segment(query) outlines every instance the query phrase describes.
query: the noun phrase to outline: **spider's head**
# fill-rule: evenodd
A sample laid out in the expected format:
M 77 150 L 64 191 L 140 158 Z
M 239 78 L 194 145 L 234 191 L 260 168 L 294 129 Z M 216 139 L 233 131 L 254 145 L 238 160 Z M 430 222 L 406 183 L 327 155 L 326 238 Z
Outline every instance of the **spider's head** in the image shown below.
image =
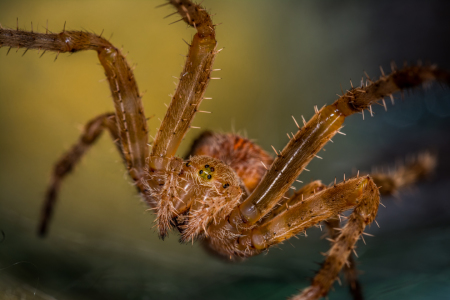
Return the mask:
M 190 157 L 192 158 L 184 164 L 183 171 L 187 174 L 189 178 L 193 178 L 196 184 L 192 188 L 192 196 L 194 199 L 190 208 L 189 220 L 182 234 L 182 241 L 186 242 L 193 238 L 197 237 L 203 231 L 215 220 L 223 220 L 239 202 L 243 193 L 240 187 L 240 182 L 238 177 L 234 171 L 229 166 L 217 159 L 202 155 Z
M 204 189 L 204 192 L 212 197 L 221 195 L 222 196 L 235 197 L 241 195 L 239 180 L 236 174 L 231 167 L 219 160 L 208 156 L 199 155 L 191 157 L 190 161 L 185 163 L 184 170 L 200 185 L 200 189 Z

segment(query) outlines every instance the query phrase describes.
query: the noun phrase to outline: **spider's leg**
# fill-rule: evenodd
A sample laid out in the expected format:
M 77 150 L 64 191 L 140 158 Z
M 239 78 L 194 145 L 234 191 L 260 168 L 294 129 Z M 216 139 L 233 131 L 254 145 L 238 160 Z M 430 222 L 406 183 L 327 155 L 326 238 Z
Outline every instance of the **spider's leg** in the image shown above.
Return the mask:
M 184 68 L 180 76 L 178 85 L 169 107 L 156 136 L 152 149 L 151 155 L 158 157 L 173 157 L 186 133 L 191 127 L 192 120 L 199 109 L 200 104 L 203 99 L 204 93 L 211 78 L 212 67 L 216 54 L 215 26 L 212 22 L 211 18 L 206 10 L 199 5 L 194 4 L 190 1 L 184 0 L 168 0 L 178 11 L 184 21 L 189 25 L 197 29 L 197 33 L 194 36 L 191 43 Z M 150 166 L 156 168 L 158 166 L 153 166 L 150 160 Z
M 175 156 L 178 147 L 189 128 L 192 128 L 191 123 L 197 112 L 207 86 L 211 78 L 212 66 L 216 53 L 215 27 L 206 9 L 188 0 L 171 0 L 167 2 L 175 7 L 182 18 L 189 26 L 194 27 L 197 31 L 192 40 L 183 71 L 180 75 L 177 88 L 160 127 L 152 144 L 152 150 L 146 164 L 147 173 L 144 179 L 146 187 L 144 191 L 144 197 L 149 200 L 155 202 L 157 217 L 156 221 L 160 237 L 164 237 L 173 225 L 184 222 L 181 215 L 189 211 L 194 200 L 202 199 L 207 197 L 201 193 L 209 193 L 204 188 L 202 192 L 198 192 L 198 174 L 192 176 L 193 168 L 189 168 L 185 171 L 182 166 L 182 160 Z M 203 166 L 197 166 L 191 159 L 191 164 L 186 165 L 200 167 L 209 166 L 209 163 L 204 163 Z M 200 169 L 195 172 L 205 175 Z M 195 160 L 203 163 L 205 159 Z M 177 217 L 178 221 L 173 220 Z
M 292 138 L 286 146 L 278 155 L 259 185 L 244 202 L 234 209 L 229 219 L 223 226 L 235 228 L 244 227 L 250 228 L 271 211 L 284 195 L 307 165 L 330 139 L 339 131 L 346 117 L 369 108 L 386 97 L 404 89 L 416 87 L 434 81 L 439 81 L 450 85 L 450 73 L 440 70 L 433 66 L 414 66 L 412 67 L 405 67 L 388 75 L 384 75 L 378 80 L 366 86 L 351 89 L 332 104 L 324 107 L 320 111 L 316 109 L 316 113 L 311 120 L 304 125 Z
M 136 182 L 145 175 L 146 160 L 148 156 L 148 138 L 147 125 L 141 99 L 134 76 L 123 55 L 107 40 L 99 36 L 89 32 L 77 31 L 63 31 L 58 34 L 30 32 L 19 30 L 15 30 L 0 28 L 0 46 L 7 46 L 18 49 L 21 48 L 58 52 L 56 53 L 74 52 L 86 50 L 93 50 L 97 51 L 99 60 L 105 71 L 110 87 L 115 106 L 118 128 L 120 139 L 130 175 Z
M 314 278 L 310 287 L 304 290 L 302 294 L 292 299 L 316 299 L 325 296 L 344 265 L 365 227 L 375 219 L 379 204 L 379 190 L 369 175 L 350 179 L 313 195 L 303 201 L 296 204 L 267 222 L 263 222 L 250 230 L 241 233 L 237 241 L 237 248 L 245 254 L 256 254 L 272 245 L 280 243 L 312 226 L 339 214 L 347 209 L 354 208 L 353 213 L 349 216 L 348 221 L 341 231 L 339 236 L 334 239 L 333 244 L 321 269 Z
M 281 213 L 285 210 L 288 209 L 298 203 L 303 201 L 310 196 L 323 190 L 327 188 L 320 180 L 316 180 L 305 185 L 294 193 L 291 197 L 284 196 L 277 206 L 274 210 L 270 212 L 270 216 L 264 218 L 259 222 L 265 222 L 269 219 L 271 219 L 275 217 Z
M 88 150 L 98 139 L 105 128 L 109 131 L 123 158 L 123 152 L 119 140 L 119 135 L 117 127 L 116 118 L 114 113 L 105 113 L 93 119 L 86 124 L 84 130 L 77 143 L 72 146 L 70 150 L 66 152 L 56 164 L 53 170 L 51 181 L 46 193 L 46 199 L 42 210 L 39 228 L 39 235 L 43 236 L 47 233 L 48 227 L 57 198 L 60 187 L 63 180 L 72 170 Z
M 353 252 L 352 254 L 351 252 L 342 270 L 344 274 L 345 279 L 348 283 L 350 292 L 354 300 L 360 300 L 364 299 L 362 291 L 362 287 L 358 279 L 358 271 L 356 267 L 356 263 Z M 334 241 L 340 234 L 340 221 L 338 217 L 333 217 L 324 222 L 328 230 L 331 241 Z
M 370 175 L 378 187 L 379 185 L 381 195 L 397 195 L 399 190 L 413 185 L 418 181 L 426 177 L 435 169 L 437 162 L 436 156 L 428 152 L 425 152 L 418 155 L 408 158 L 406 162 L 398 164 L 389 170 L 383 171 L 383 170 L 372 172 Z

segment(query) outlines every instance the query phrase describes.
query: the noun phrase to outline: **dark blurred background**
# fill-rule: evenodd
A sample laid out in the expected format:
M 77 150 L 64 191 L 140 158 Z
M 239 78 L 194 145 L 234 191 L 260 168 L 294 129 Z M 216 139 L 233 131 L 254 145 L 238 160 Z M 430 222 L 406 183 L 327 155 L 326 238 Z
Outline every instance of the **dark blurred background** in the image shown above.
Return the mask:
M 64 183 L 48 238 L 41 239 L 36 236 L 37 221 L 53 164 L 77 139 L 84 124 L 95 116 L 113 109 L 103 72 L 93 52 L 62 55 L 54 62 L 55 54 L 46 53 L 40 60 L 36 51 L 23 52 L 1 48 L 0 57 L 0 299 L 283 299 L 308 285 L 328 245 L 318 228 L 309 229 L 307 238 L 301 237 L 241 263 L 225 263 L 210 256 L 198 245 L 180 245 L 175 231 L 166 241 L 159 240 L 153 228 L 154 217 L 145 210 L 128 178 L 119 156 L 107 134 L 98 142 Z M 332 104 L 340 90 L 350 88 L 349 79 L 358 84 L 365 69 L 371 77 L 378 77 L 380 64 L 387 73 L 392 59 L 400 66 L 405 62 L 430 61 L 450 71 L 450 1 L 444 1 L 214 1 L 206 0 L 202 3 L 216 16 L 218 47 L 225 47 L 214 63 L 222 80 L 211 82 L 202 109 L 214 112 L 197 116 L 193 124 L 207 129 L 245 134 L 270 151 L 270 144 L 281 150 L 287 141 L 286 133 L 296 129 L 290 116 L 311 118 L 314 105 Z M 366 238 L 367 244 L 358 243 L 360 277 L 367 299 L 450 299 L 450 189 L 450 90 L 435 84 L 431 90 L 406 93 L 404 102 L 397 94 L 395 107 L 388 102 L 388 112 L 376 106 L 375 117 L 356 115 L 346 120 L 345 136 L 337 136 L 321 155 L 324 160 L 313 160 L 300 180 L 322 179 L 326 183 L 361 170 L 393 163 L 398 159 L 428 149 L 438 152 L 439 163 L 435 173 L 429 180 L 401 193 L 401 200 L 386 198 L 377 218 L 381 228 L 373 226 L 369 230 L 376 238 Z M 145 91 L 144 102 L 147 116 L 156 115 L 149 121 L 152 136 L 163 117 L 175 79 L 181 71 L 187 49 L 182 39 L 190 40 L 194 32 L 181 22 L 169 26 L 178 16 L 162 19 L 173 11 L 171 7 L 154 8 L 163 1 L 0 1 L 0 24 L 15 29 L 17 17 L 22 29 L 43 31 L 48 19 L 50 30 L 59 32 L 66 21 L 66 29 L 101 32 L 125 52 L 130 63 L 138 63 L 135 73 L 141 91 Z M 329 299 L 349 299 L 347 288 L 336 284 Z M 190 131 L 179 153 L 183 154 L 200 131 Z

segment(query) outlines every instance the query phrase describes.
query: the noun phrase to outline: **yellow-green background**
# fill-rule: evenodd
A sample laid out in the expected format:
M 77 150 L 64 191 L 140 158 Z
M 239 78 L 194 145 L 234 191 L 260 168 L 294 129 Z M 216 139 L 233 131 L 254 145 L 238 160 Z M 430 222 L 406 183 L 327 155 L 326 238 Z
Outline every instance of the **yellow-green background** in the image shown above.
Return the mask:
M 310 229 L 308 238 L 302 237 L 242 263 L 228 264 L 209 256 L 197 245 L 180 245 L 175 232 L 165 241 L 159 240 L 153 228 L 153 216 L 145 212 L 114 147 L 106 135 L 98 142 L 64 183 L 48 238 L 40 240 L 35 234 L 40 208 L 53 163 L 77 138 L 83 125 L 90 119 L 113 108 L 103 73 L 94 52 L 63 54 L 54 62 L 54 54 L 48 53 L 39 59 L 36 51 L 23 52 L 1 48 L 0 53 L 0 227 L 6 237 L 0 245 L 0 298 L 55 299 L 283 299 L 307 285 L 321 258 L 318 252 L 327 250 L 327 242 L 319 239 L 320 229 Z M 388 72 L 391 59 L 401 65 L 403 61 L 429 60 L 450 71 L 450 32 L 449 5 L 447 1 L 398 1 L 394 3 L 349 1 L 218 1 L 204 0 L 203 5 L 216 15 L 218 47 L 225 47 L 214 63 L 222 80 L 212 81 L 206 95 L 214 98 L 204 102 L 201 108 L 214 113 L 197 115 L 193 125 L 207 129 L 242 132 L 269 150 L 271 144 L 280 150 L 287 141 L 286 133 L 296 129 L 290 115 L 312 117 L 314 105 L 322 106 L 335 100 L 341 87 L 349 89 L 349 79 L 358 84 L 364 68 L 372 77 L 379 76 L 379 64 Z M 375 109 L 376 116 L 362 121 L 361 115 L 351 116 L 343 130 L 348 136 L 337 136 L 321 155 L 323 160 L 310 163 L 311 172 L 300 176 L 304 181 L 320 178 L 326 183 L 358 169 L 364 170 L 424 149 L 438 150 L 440 161 L 436 174 L 430 181 L 402 194 L 402 202 L 385 199 L 378 218 L 381 229 L 371 226 L 376 238 L 367 238 L 368 245 L 359 245 L 361 280 L 368 299 L 443 299 L 450 294 L 450 218 L 448 199 L 450 178 L 450 95 L 447 89 L 434 88 L 425 94 L 419 91 L 400 100 L 386 113 L 379 107 Z M 178 17 L 162 18 L 173 11 L 171 7 L 154 8 L 163 1 L 0 1 L 0 24 L 15 28 L 17 17 L 21 28 L 43 31 L 47 20 L 51 31 L 60 31 L 66 21 L 66 29 L 101 32 L 125 52 L 130 63 L 137 63 L 135 74 L 141 91 L 145 92 L 144 103 L 147 116 L 156 115 L 148 124 L 154 134 L 174 88 L 172 76 L 179 76 L 187 49 L 182 39 L 189 41 L 194 31 L 180 22 L 167 26 Z M 336 285 L 336 291 L 330 294 L 330 299 L 348 299 L 347 290 Z M 200 131 L 188 132 L 181 155 Z

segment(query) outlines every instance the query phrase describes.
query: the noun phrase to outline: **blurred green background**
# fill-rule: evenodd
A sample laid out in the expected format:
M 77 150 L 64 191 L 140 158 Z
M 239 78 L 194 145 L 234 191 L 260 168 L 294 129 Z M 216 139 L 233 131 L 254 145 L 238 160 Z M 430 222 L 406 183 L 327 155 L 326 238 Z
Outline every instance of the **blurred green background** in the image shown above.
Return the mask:
M 146 212 L 129 180 L 119 156 L 107 135 L 98 142 L 64 183 L 48 238 L 40 240 L 35 234 L 43 197 L 54 162 L 76 141 L 84 124 L 95 116 L 113 109 L 108 88 L 94 52 L 59 55 L 57 62 L 49 52 L 39 59 L 35 51 L 24 52 L 1 48 L 0 54 L 0 228 L 5 237 L 0 244 L 0 299 L 283 299 L 306 286 L 328 246 L 319 229 L 309 229 L 307 238 L 301 237 L 241 263 L 226 263 L 209 256 L 199 245 L 180 245 L 175 231 L 166 241 L 159 240 L 153 228 L 154 217 Z M 392 59 L 400 65 L 405 61 L 430 61 L 450 71 L 450 3 L 446 1 L 229 1 L 204 0 L 203 5 L 216 15 L 218 47 L 225 47 L 214 63 L 222 80 L 211 82 L 202 109 L 214 112 L 197 116 L 193 125 L 208 129 L 240 132 L 255 140 L 268 151 L 272 145 L 281 150 L 287 141 L 286 133 L 296 129 L 290 115 L 312 117 L 314 105 L 332 104 L 341 86 L 348 90 L 350 77 L 357 84 L 364 69 L 373 77 L 379 76 L 381 64 L 386 72 Z M 372 226 L 370 232 L 377 236 L 358 246 L 362 285 L 367 299 L 444 299 L 450 297 L 450 215 L 449 195 L 450 175 L 450 92 L 436 85 L 428 92 L 417 91 L 389 107 L 387 114 L 381 107 L 375 108 L 376 117 L 355 115 L 346 121 L 345 136 L 337 136 L 321 155 L 324 160 L 314 160 L 300 180 L 321 179 L 327 184 L 337 177 L 385 164 L 427 148 L 439 152 L 439 167 L 429 181 L 401 194 L 402 200 L 384 199 L 387 209 L 381 208 L 377 219 L 381 227 Z M 174 88 L 172 76 L 179 76 L 187 49 L 182 39 L 189 41 L 194 32 L 181 22 L 168 26 L 178 16 L 162 19 L 173 11 L 171 7 L 154 8 L 163 1 L 16 1 L 0 0 L 0 24 L 15 29 L 17 17 L 22 29 L 43 31 L 48 19 L 50 31 L 61 31 L 66 21 L 66 29 L 101 32 L 125 52 L 130 63 L 137 63 L 135 74 L 141 91 L 145 92 L 144 101 L 147 116 L 156 115 L 148 122 L 153 136 Z M 349 299 L 346 288 L 336 285 L 329 299 Z M 200 131 L 190 131 L 179 154 L 183 154 Z

